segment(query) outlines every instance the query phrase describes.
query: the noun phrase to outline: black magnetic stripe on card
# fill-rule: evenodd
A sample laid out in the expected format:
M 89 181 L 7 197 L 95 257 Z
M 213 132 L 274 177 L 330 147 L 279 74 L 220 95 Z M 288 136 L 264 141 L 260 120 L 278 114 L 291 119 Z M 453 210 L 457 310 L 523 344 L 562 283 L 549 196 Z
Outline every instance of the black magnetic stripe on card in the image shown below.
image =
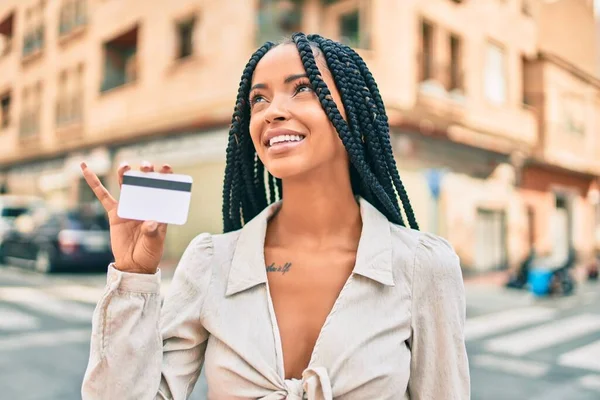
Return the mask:
M 123 184 L 126 185 L 154 188 L 170 190 L 187 192 L 191 192 L 191 188 L 192 184 L 188 182 L 183 182 L 150 178 L 125 175 L 123 177 Z

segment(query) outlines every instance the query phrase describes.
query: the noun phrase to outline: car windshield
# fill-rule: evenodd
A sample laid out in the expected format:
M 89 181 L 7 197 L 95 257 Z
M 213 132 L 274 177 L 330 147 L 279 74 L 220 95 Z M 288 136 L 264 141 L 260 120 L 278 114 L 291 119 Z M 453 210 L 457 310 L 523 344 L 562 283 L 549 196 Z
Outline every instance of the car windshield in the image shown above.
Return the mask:
M 66 214 L 66 221 L 69 229 L 80 230 L 108 230 L 109 224 L 107 217 L 103 214 L 90 213 L 86 213 L 79 211 L 71 211 Z
M 26 212 L 27 212 L 28 209 L 24 207 L 4 207 L 6 208 L 2 208 L 1 215 L 1 217 L 6 218 L 15 218 L 21 215 Z

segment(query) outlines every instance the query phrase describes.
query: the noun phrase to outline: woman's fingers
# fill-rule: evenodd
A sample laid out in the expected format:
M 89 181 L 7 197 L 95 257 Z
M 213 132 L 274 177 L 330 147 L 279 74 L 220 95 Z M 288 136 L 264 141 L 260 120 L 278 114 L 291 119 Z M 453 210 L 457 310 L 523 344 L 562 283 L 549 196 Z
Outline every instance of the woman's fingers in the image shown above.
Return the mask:
M 165 174 L 173 173 L 171 166 L 167 164 L 163 164 L 163 165 L 160 170 L 160 173 L 167 173 Z
M 140 169 L 143 172 L 154 172 L 154 165 L 147 161 L 143 161 L 141 164 Z
M 109 212 L 117 205 L 117 201 L 112 197 L 108 191 L 102 184 L 97 175 L 90 170 L 84 162 L 82 162 L 81 167 L 83 174 L 84 178 L 89 186 L 92 190 L 106 211 Z
M 118 171 L 118 177 L 119 187 L 121 187 L 123 182 L 123 177 L 124 173 L 132 169 L 126 161 L 119 166 L 117 173 Z
M 159 231 L 159 225 L 160 224 L 155 221 L 144 221 L 142 224 L 142 233 L 147 236 L 150 237 L 154 237 L 158 235 Z
M 86 181 L 107 212 L 113 209 L 117 205 L 117 201 L 112 197 L 108 191 L 102 184 L 96 174 L 89 169 L 85 163 L 81 163 L 81 168 Z M 124 174 L 132 168 L 127 162 L 123 162 L 119 167 L 117 171 L 118 175 L 118 182 L 120 187 L 122 186 Z M 140 166 L 140 170 L 143 172 L 154 172 L 154 165 L 147 161 L 143 161 Z M 173 173 L 171 165 L 163 164 L 160 170 L 161 173 L 169 174 Z M 165 230 L 167 226 L 161 226 L 164 224 L 158 224 L 161 231 Z

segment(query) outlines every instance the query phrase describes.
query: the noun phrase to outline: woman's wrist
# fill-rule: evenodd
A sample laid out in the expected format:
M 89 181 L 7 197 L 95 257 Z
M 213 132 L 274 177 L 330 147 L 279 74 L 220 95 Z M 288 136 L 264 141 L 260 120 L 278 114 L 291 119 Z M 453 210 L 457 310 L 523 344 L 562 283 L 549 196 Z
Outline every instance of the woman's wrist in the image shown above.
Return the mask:
M 133 267 L 122 266 L 118 264 L 116 262 L 112 264 L 115 269 L 121 272 L 136 274 L 140 274 L 151 275 L 155 274 L 157 271 L 157 269 L 151 270 Z

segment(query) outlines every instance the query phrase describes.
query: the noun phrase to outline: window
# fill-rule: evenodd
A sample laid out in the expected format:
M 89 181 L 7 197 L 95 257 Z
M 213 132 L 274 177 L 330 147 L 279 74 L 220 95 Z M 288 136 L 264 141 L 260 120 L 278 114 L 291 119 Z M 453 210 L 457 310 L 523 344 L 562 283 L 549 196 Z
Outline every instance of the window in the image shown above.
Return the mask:
M 79 27 L 84 26 L 87 22 L 87 0 L 63 0 L 60 10 L 59 36 L 63 36 L 66 35 Z
M 10 117 L 11 97 L 11 93 L 9 92 L 0 96 L 0 129 L 5 129 L 9 127 L 10 123 Z
M 339 24 L 340 28 L 340 36 L 339 38 L 340 42 L 344 43 L 352 47 L 360 47 L 360 37 L 359 10 L 354 11 L 340 16 Z
M 433 69 L 433 50 L 434 46 L 433 39 L 434 28 L 433 25 L 426 21 L 421 21 L 421 43 L 420 66 L 420 81 L 426 81 L 434 78 Z
M 87 0 L 77 0 L 75 1 L 74 12 L 74 17 L 75 25 L 77 26 L 81 26 L 86 24 L 87 22 Z
M 79 64 L 77 67 L 62 71 L 59 77 L 58 96 L 56 111 L 56 123 L 57 127 L 62 127 L 81 122 L 82 119 L 83 107 L 82 103 L 83 99 L 83 82 L 84 68 L 83 64 Z
M 528 92 L 529 72 L 529 65 L 528 61 L 526 57 L 522 55 L 521 58 L 521 71 L 522 77 L 521 81 L 522 89 L 522 102 L 523 106 L 533 106 L 534 104 L 533 98 L 532 94 Z
M 194 32 L 196 24 L 196 18 L 190 18 L 186 20 L 179 22 L 176 27 L 178 44 L 177 49 L 177 54 L 176 59 L 182 59 L 190 56 L 193 54 L 194 42 Z
M 450 35 L 450 57 L 449 80 L 449 90 L 459 90 L 463 89 L 462 74 L 462 45 L 461 40 L 458 36 L 454 35 Z
M 504 49 L 500 46 L 492 42 L 488 42 L 486 48 L 484 70 L 484 93 L 486 99 L 495 104 L 505 104 L 507 97 L 506 57 Z
M 23 91 L 22 102 L 23 104 L 21 114 L 19 132 L 21 138 L 27 138 L 35 136 L 39 134 L 40 126 L 41 107 L 42 101 L 42 85 L 39 81 L 35 86 L 26 87 Z
M 328 35 L 349 46 L 355 48 L 368 49 L 371 47 L 370 26 L 370 0 L 343 0 L 331 1 L 325 1 L 324 19 L 327 33 Z
M 41 1 L 26 11 L 25 20 L 25 31 L 23 43 L 23 55 L 24 57 L 43 49 L 44 45 L 44 22 L 45 2 Z
M 29 97 L 30 99 L 29 92 L 29 88 L 24 88 L 22 94 L 21 102 L 22 102 L 20 121 L 19 128 L 19 133 L 21 136 L 25 136 L 31 131 L 30 124 L 31 120 L 29 114 L 30 107 L 29 102 L 30 102 Z
M 277 41 L 297 31 L 301 31 L 302 15 L 302 0 L 260 0 L 257 16 L 258 19 L 257 24 L 258 28 L 257 39 L 260 45 L 267 41 Z
M 61 71 L 58 84 L 57 108 L 56 109 L 56 123 L 57 127 L 63 126 L 67 121 L 68 112 L 66 99 L 67 85 L 67 78 L 68 76 L 67 71 Z
M 73 87 L 71 94 L 71 100 L 72 120 L 75 122 L 80 122 L 83 118 L 84 84 L 84 64 L 79 64 L 75 72 Z
M 528 17 L 532 16 L 532 5 L 530 4 L 530 0 L 522 0 L 521 6 L 521 10 L 523 14 L 523 15 L 530 16 Z
M 14 13 L 12 13 L 0 22 L 0 56 L 7 54 L 11 51 L 13 41 L 14 29 Z
M 585 119 L 586 103 L 584 95 L 580 93 L 572 92 L 565 90 L 559 94 L 559 102 L 561 109 L 561 115 L 557 116 L 560 120 L 562 127 L 562 131 L 568 134 L 582 136 L 586 133 Z
M 138 28 L 137 26 L 132 29 L 104 44 L 104 74 L 101 91 L 106 91 L 135 81 L 137 77 L 137 58 L 138 36 Z

